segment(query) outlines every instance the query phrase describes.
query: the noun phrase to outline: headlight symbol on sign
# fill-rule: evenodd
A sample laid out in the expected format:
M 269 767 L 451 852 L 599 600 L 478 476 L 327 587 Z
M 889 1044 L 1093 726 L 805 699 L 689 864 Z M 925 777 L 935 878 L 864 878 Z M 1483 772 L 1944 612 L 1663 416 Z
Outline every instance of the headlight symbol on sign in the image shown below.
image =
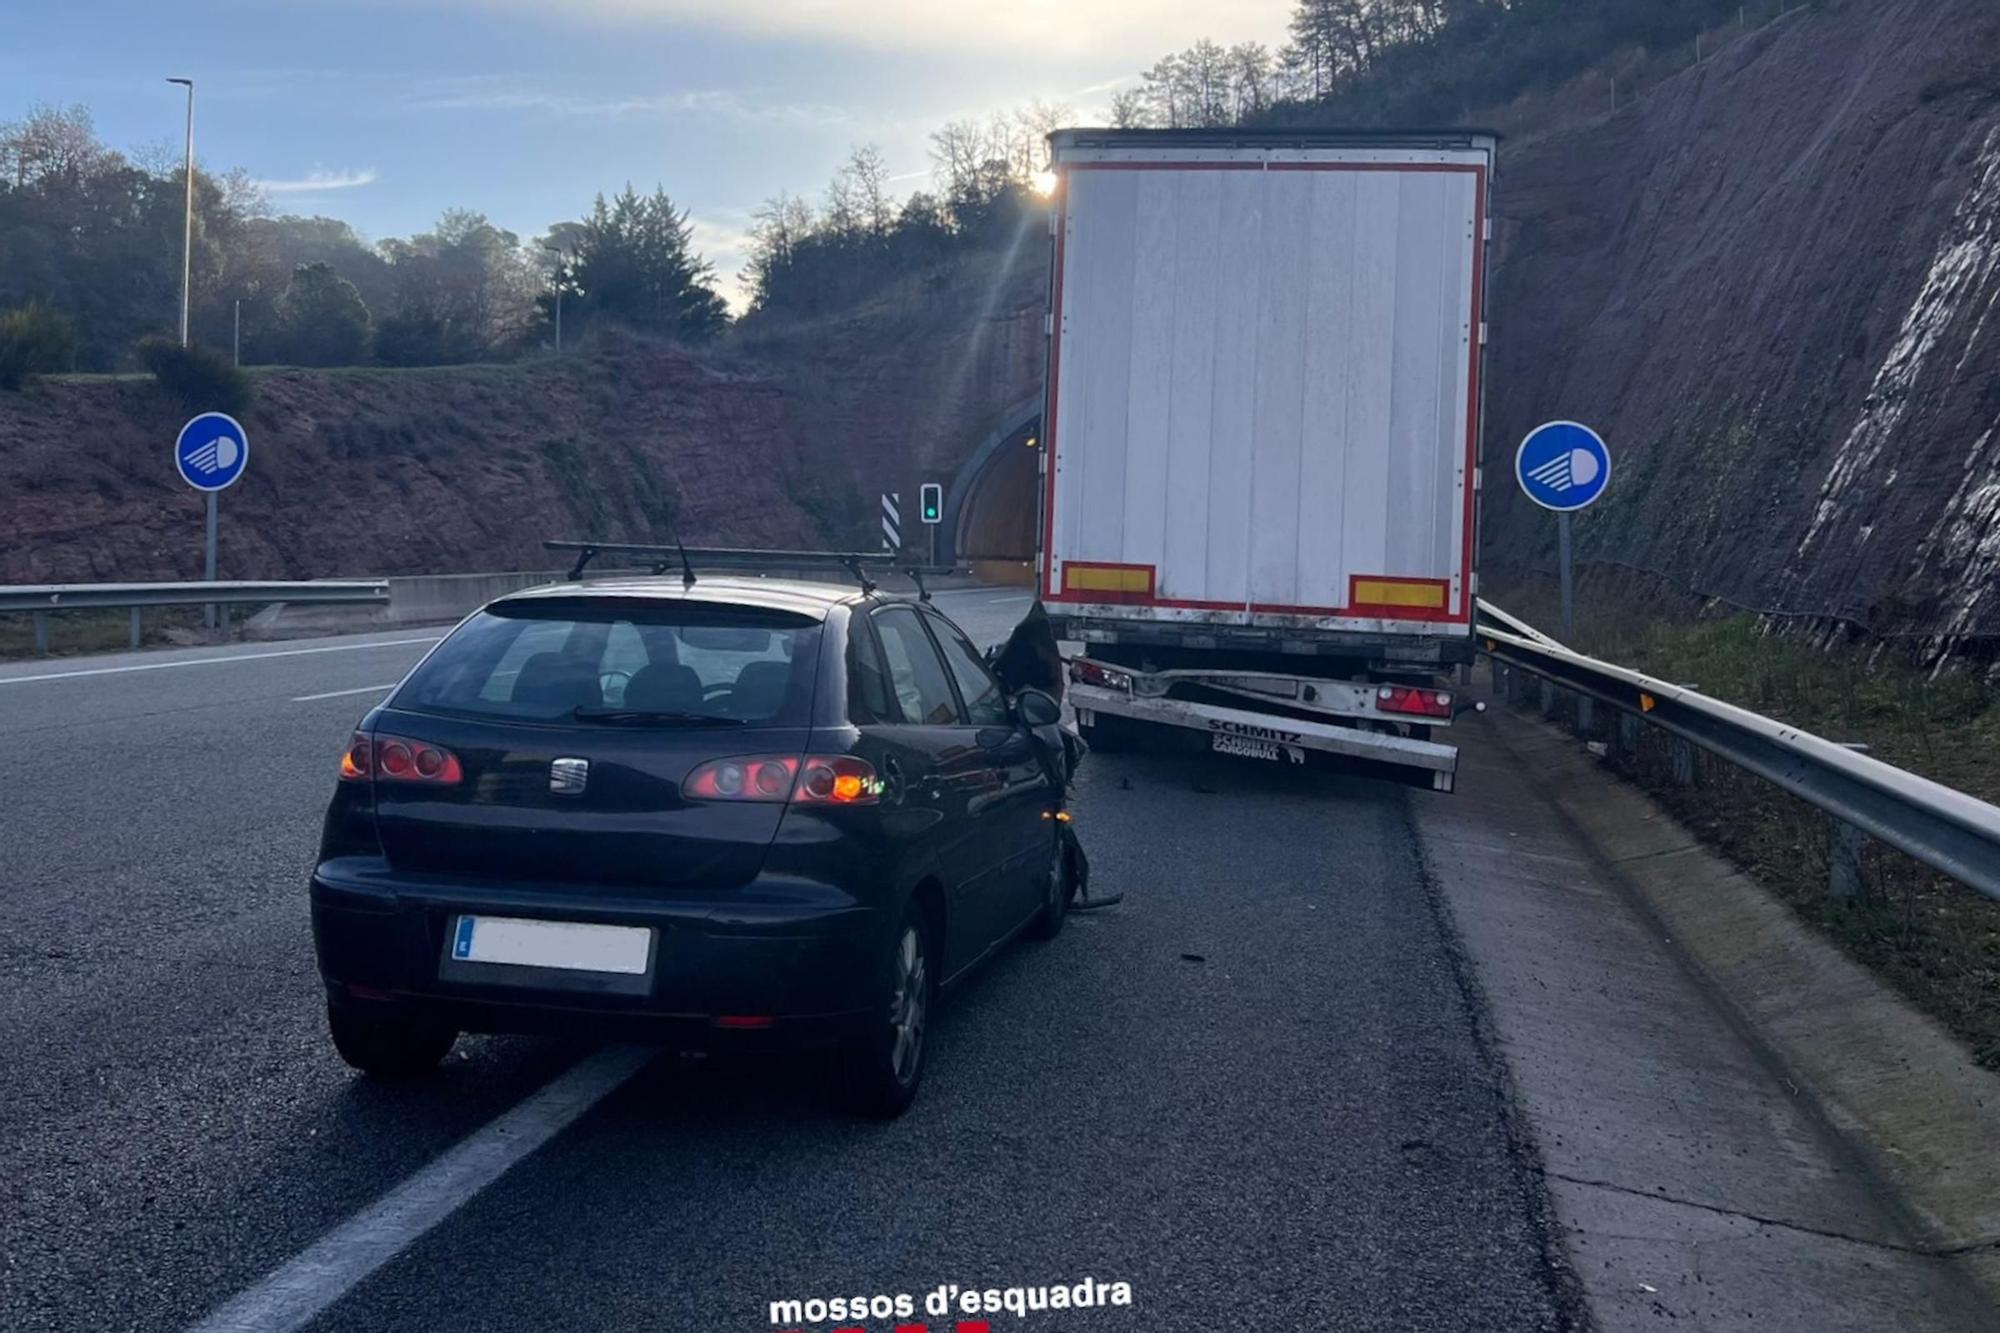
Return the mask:
M 180 476 L 190 487 L 207 492 L 216 492 L 227 488 L 240 479 L 246 467 L 249 450 L 246 431 L 234 418 L 220 412 L 207 412 L 194 417 L 180 431 L 175 444 L 175 463 Z
M 1590 505 L 1604 493 L 1610 475 L 1610 458 L 1607 446 L 1594 430 L 1574 422 L 1558 421 L 1542 425 L 1526 437 L 1517 451 L 1516 474 L 1524 493 L 1539 506 L 1560 512 L 1576 511 Z

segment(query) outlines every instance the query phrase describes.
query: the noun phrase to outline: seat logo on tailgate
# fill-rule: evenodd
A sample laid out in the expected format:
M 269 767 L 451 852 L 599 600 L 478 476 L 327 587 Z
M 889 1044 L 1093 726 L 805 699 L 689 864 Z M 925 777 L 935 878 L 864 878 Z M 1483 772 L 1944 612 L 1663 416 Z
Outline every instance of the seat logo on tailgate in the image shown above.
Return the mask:
M 1300 733 L 1218 719 L 1209 719 L 1210 730 L 1233 735 L 1281 743 L 1296 744 L 1303 740 Z
M 555 759 L 551 762 L 549 784 L 552 793 L 562 795 L 581 795 L 585 790 L 588 782 L 589 762 L 586 758 L 564 757 Z

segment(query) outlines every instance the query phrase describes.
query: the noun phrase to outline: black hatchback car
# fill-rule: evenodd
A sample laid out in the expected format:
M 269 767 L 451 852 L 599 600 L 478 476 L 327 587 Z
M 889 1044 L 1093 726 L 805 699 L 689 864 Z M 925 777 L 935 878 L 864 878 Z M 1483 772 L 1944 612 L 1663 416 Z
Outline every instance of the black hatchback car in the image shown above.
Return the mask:
M 395 1076 L 436 1066 L 461 1032 L 553 1032 L 698 1045 L 722 1041 L 836 1043 L 848 1088 L 868 1110 L 894 1115 L 913 1098 L 923 1067 L 926 1025 L 939 991 L 1026 928 L 1053 936 L 1077 887 L 1077 867 L 1056 819 L 1059 704 L 1035 689 L 1009 696 L 965 634 L 929 604 L 836 586 L 763 580 L 630 579 L 556 585 L 501 598 L 460 625 L 358 727 L 345 754 L 311 885 L 312 920 L 335 1046 L 354 1068 Z

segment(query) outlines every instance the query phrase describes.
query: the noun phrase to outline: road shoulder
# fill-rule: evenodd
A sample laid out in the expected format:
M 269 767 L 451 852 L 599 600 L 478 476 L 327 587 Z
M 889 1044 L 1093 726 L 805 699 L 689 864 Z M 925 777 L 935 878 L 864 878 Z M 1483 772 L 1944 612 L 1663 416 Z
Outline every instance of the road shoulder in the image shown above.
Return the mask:
M 1928 1161 L 1971 1145 L 1924 1138 L 1927 1116 L 1994 1128 L 2000 1095 L 1977 1105 L 1979 1072 L 1950 1039 L 1790 920 L 1782 907 L 1706 851 L 1644 796 L 1604 773 L 1562 733 L 1514 716 L 1490 715 L 1466 726 L 1458 795 L 1413 801 L 1426 863 L 1455 919 L 1541 1157 L 1570 1255 L 1599 1327 L 1612 1331 L 1692 1318 L 1703 1327 L 1813 1330 L 1986 1327 L 1992 1312 L 1947 1254 L 1993 1237 L 1968 1189 L 1991 1165 L 1937 1158 L 1931 1174 L 1947 1177 L 1949 1215 L 1882 1164 L 1887 1152 L 1910 1151 L 1884 1132 L 1883 1103 L 1901 1101 L 1901 1122 Z M 1889 1146 L 1880 1151 L 1858 1147 L 1857 1133 Z

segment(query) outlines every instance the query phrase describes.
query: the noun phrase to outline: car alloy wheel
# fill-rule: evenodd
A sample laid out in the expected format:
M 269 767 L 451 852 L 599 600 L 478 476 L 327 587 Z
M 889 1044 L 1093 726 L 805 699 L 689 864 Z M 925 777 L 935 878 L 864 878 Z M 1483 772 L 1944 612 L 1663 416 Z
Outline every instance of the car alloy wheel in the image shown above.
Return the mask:
M 920 1065 L 930 995 L 928 965 L 922 930 L 918 922 L 913 920 L 905 923 L 896 947 L 893 963 L 894 980 L 889 1005 L 891 1071 L 899 1085 L 908 1086 L 914 1082 Z

